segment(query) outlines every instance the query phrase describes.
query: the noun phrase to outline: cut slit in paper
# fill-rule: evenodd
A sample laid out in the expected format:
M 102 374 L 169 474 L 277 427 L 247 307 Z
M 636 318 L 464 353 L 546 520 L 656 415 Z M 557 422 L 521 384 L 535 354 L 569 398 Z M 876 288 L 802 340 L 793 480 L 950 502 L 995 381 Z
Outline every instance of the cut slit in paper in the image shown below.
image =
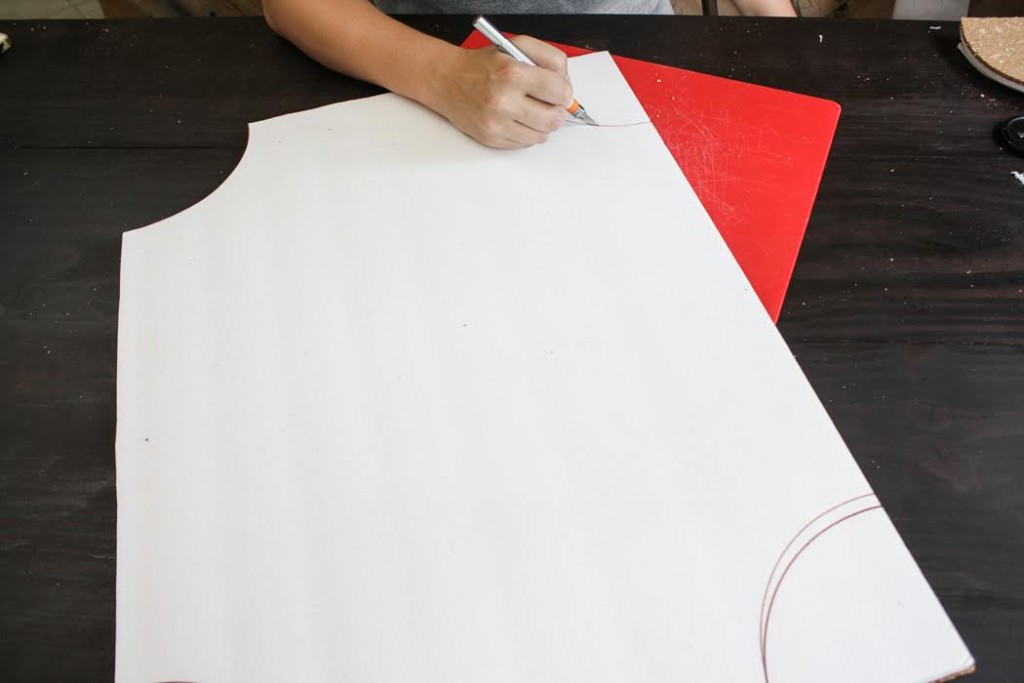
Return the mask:
M 577 126 L 584 126 L 600 128 L 618 128 L 652 124 L 650 120 L 645 120 L 628 123 L 617 124 L 615 123 L 602 123 L 598 122 L 591 124 L 569 117 L 567 117 L 565 123 Z
M 574 59 L 573 70 L 574 95 L 579 102 L 583 103 L 587 112 L 598 125 L 596 127 L 621 127 L 651 123 L 649 117 L 624 80 L 613 84 L 607 84 L 598 76 L 606 61 L 606 57 L 597 59 Z M 568 116 L 567 121 L 575 123 L 582 123 Z M 594 87 L 599 82 L 601 87 Z
M 380 683 L 527 683 L 697 680 L 712 683 L 761 680 L 764 670 L 758 633 L 766 579 L 793 532 L 821 510 L 870 489 L 816 397 L 653 127 L 596 128 L 511 153 L 482 148 L 418 105 L 391 94 L 253 123 L 244 160 L 218 191 L 184 213 L 124 236 L 118 344 L 116 681 L 376 681 Z M 970 656 L 885 514 L 878 511 L 821 538 L 791 569 L 770 617 L 772 683 L 846 682 L 921 683 L 964 670 Z M 571 61 L 574 83 L 595 98 L 624 84 L 607 54 Z M 824 661 L 807 657 L 803 642 L 827 634 Z M 836 591 L 834 577 L 857 582 L 858 591 Z M 822 604 L 845 619 L 821 619 Z M 859 633 L 855 654 L 843 633 Z

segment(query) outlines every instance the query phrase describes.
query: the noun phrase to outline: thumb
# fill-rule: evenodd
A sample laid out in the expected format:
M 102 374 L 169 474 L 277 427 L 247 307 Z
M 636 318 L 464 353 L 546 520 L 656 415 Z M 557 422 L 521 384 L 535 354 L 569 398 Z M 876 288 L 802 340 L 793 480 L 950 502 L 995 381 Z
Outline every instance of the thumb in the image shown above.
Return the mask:
M 531 37 L 523 35 L 514 37 L 510 40 L 535 62 L 538 66 L 554 72 L 568 79 L 566 54 L 560 50 L 544 42 Z

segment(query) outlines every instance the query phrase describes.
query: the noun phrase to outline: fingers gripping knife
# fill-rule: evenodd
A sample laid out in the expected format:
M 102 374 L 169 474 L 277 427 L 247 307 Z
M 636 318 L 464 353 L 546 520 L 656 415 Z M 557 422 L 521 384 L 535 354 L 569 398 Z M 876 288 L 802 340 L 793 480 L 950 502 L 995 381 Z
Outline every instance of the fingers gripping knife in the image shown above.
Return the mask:
M 472 25 L 501 51 L 521 63 L 537 66 L 535 62 L 500 32 L 483 16 L 478 16 Z M 577 100 L 574 98 L 567 110 L 570 115 L 579 121 L 588 125 L 599 125 L 587 113 Z

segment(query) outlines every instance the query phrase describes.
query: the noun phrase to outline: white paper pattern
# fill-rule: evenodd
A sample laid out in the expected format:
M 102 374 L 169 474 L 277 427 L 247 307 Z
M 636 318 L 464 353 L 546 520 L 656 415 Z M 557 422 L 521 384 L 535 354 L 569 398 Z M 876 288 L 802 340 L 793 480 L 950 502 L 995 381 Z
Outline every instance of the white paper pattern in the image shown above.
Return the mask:
M 388 94 L 252 124 L 244 160 L 221 188 L 194 208 L 124 237 L 118 363 L 117 681 L 429 683 L 820 682 L 920 683 L 962 671 L 972 660 L 883 511 L 873 509 L 834 526 L 801 552 L 778 584 L 772 570 L 803 526 L 837 504 L 871 494 L 867 483 L 682 174 L 650 125 L 615 128 L 565 127 L 544 146 L 512 152 L 486 150 L 409 100 Z M 570 60 L 576 93 L 596 119 L 643 120 L 645 115 L 606 53 Z M 767 639 L 763 637 L 765 594 L 777 586 Z

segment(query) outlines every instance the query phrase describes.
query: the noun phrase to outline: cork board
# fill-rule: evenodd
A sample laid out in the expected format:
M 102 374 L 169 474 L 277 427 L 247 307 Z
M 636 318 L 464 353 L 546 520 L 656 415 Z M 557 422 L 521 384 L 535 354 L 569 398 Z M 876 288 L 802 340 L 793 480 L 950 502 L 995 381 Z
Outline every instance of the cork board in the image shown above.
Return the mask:
M 1020 90 L 1024 89 L 1024 18 L 973 18 L 965 17 L 961 24 L 961 50 L 976 68 L 987 76 L 1010 87 Z

